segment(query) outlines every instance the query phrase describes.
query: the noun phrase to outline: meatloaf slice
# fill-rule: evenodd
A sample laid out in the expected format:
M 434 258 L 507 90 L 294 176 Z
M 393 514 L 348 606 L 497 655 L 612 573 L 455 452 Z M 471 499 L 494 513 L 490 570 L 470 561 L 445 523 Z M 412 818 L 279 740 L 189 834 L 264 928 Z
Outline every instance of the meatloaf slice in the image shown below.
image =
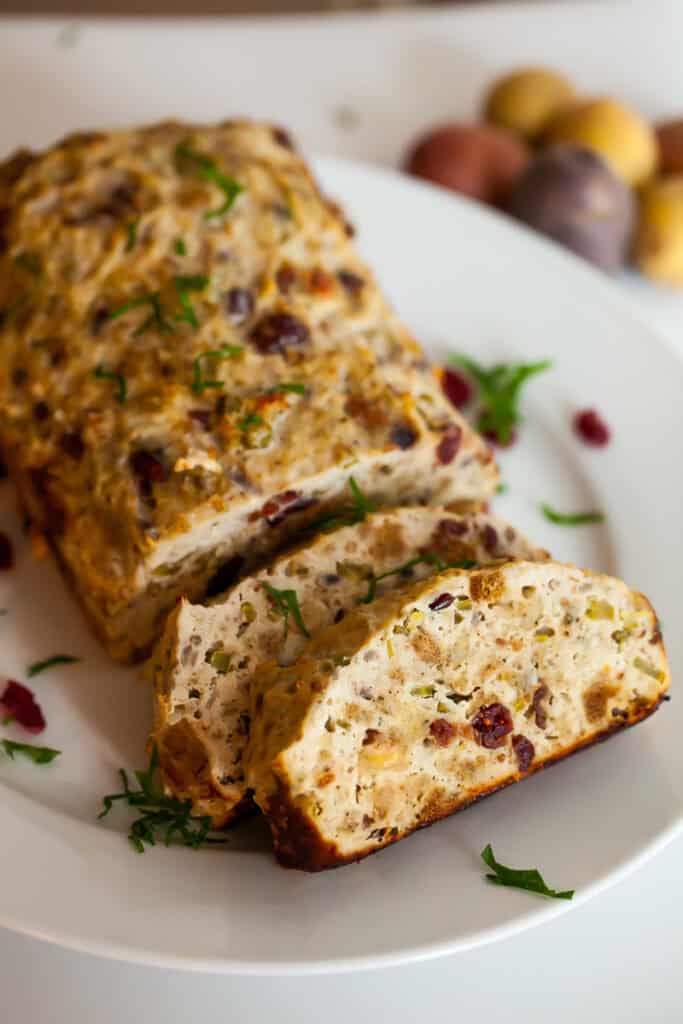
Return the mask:
M 317 635 L 293 666 L 266 665 L 253 677 L 251 735 L 246 757 L 247 781 L 270 824 L 278 860 L 284 865 L 315 871 L 359 859 L 591 743 L 639 721 L 656 709 L 669 686 L 669 672 L 657 621 L 648 600 L 616 579 L 550 561 L 505 563 L 476 571 L 452 570 L 384 596 Z
M 255 574 L 247 577 L 209 607 L 183 600 L 170 616 L 161 640 L 148 666 L 155 692 L 155 726 L 149 743 L 156 746 L 167 790 L 182 800 L 192 800 L 195 815 L 211 815 L 216 827 L 228 822 L 248 806 L 242 759 L 249 732 L 249 681 L 257 665 L 274 657 L 284 665 L 294 660 L 306 645 L 306 637 L 339 620 L 372 590 L 379 594 L 431 574 L 447 564 L 474 562 L 482 564 L 503 558 L 541 559 L 548 556 L 507 523 L 486 514 L 462 516 L 432 507 L 408 507 L 371 515 L 364 521 L 324 533 Z
M 348 226 L 338 207 L 324 197 L 283 131 L 268 125 L 235 121 L 213 126 L 167 123 L 133 130 L 71 136 L 40 155 L 21 154 L 0 168 L 0 446 L 28 513 L 48 535 L 64 569 L 111 655 L 126 661 L 148 652 L 177 596 L 202 597 L 218 570 L 253 565 L 340 499 L 350 471 L 367 494 L 382 504 L 448 503 L 456 499 L 484 499 L 495 490 L 497 474 L 490 451 L 449 405 L 420 347 L 391 310 L 350 240 Z

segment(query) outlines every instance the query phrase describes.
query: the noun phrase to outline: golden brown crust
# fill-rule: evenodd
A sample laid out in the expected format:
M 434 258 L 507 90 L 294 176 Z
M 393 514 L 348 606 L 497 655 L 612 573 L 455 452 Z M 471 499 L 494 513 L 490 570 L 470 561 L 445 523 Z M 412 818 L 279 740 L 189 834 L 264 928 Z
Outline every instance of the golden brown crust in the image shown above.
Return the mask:
M 402 831 L 390 830 L 384 838 L 382 847 L 372 844 L 350 856 L 341 855 L 336 844 L 324 840 L 308 816 L 302 813 L 290 800 L 285 788 L 279 780 L 276 792 L 270 799 L 266 812 L 273 836 L 275 856 L 281 866 L 311 872 L 315 872 L 357 862 L 408 836 L 412 833 L 466 808 L 474 803 L 563 760 L 597 743 L 602 742 L 645 719 L 658 709 L 665 696 L 661 696 L 654 704 L 638 708 L 637 713 L 616 718 L 613 724 L 592 736 L 587 737 L 541 761 L 534 761 L 526 772 L 515 772 L 495 785 L 469 794 L 465 799 L 445 801 L 439 806 L 433 803 L 429 808 L 429 816 L 412 829 Z

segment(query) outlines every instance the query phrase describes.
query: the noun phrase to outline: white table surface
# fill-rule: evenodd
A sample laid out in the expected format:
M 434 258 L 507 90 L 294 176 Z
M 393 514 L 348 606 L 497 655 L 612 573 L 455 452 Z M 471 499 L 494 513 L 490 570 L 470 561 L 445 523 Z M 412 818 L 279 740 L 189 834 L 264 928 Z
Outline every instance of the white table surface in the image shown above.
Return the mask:
M 215 21 L 209 38 L 189 21 L 132 26 L 130 22 L 0 21 L 0 152 L 20 144 L 41 145 L 69 130 L 177 114 L 207 120 L 238 113 L 279 119 L 290 126 L 307 150 L 348 156 L 395 164 L 413 134 L 431 121 L 472 115 L 484 84 L 498 71 L 523 62 L 541 62 L 565 69 L 586 92 L 613 92 L 655 118 L 683 113 L 683 0 L 568 2 L 503 5 L 283 20 Z M 79 1024 L 221 1022 L 250 1023 L 276 1017 L 282 1024 L 387 1019 L 397 1022 L 452 1020 L 468 1012 L 488 1022 L 680 1022 L 683 1018 L 683 902 L 680 879 L 683 862 L 683 836 L 627 880 L 556 921 L 500 943 L 449 958 L 391 970 L 304 979 L 246 979 L 165 971 L 96 959 L 0 931 L 0 1020 L 5 1024 Z M 667 293 L 629 275 L 623 282 L 625 294 L 683 355 L 683 294 Z M 145 83 L 173 73 L 188 83 L 183 110 L 162 110 L 146 99 Z

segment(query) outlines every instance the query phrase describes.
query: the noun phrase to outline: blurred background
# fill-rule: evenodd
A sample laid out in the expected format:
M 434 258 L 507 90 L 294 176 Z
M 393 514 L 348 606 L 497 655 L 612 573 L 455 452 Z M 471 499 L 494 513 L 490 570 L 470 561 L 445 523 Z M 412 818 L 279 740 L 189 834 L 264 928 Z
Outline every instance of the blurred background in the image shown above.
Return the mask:
M 408 8 L 418 6 L 464 6 L 475 3 L 482 4 L 493 2 L 493 0 L 442 0 L 441 4 L 430 0 L 197 0 L 193 2 L 189 0 L 0 0 L 0 12 L 23 14 L 35 13 L 54 14 L 76 13 L 93 15 L 98 14 L 162 14 L 180 16 L 195 16 L 201 14 L 272 14 L 303 13 L 390 8 Z M 537 3 L 554 3 L 562 0 L 530 0 Z M 515 0 L 502 0 L 509 3 Z

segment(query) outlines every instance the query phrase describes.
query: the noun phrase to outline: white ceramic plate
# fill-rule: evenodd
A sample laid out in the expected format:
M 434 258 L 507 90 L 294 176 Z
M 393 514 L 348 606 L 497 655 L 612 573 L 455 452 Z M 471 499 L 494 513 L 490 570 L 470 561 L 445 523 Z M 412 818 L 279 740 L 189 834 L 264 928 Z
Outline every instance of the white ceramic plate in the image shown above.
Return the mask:
M 683 703 L 675 699 L 639 728 L 525 782 L 352 867 L 311 877 L 276 868 L 259 822 L 231 835 L 228 847 L 210 850 L 158 849 L 136 856 L 125 841 L 126 811 L 103 824 L 95 820 L 101 795 L 117 787 L 117 767 L 143 767 L 150 696 L 133 671 L 114 668 L 96 645 L 52 563 L 32 561 L 13 509 L 11 486 L 0 487 L 0 524 L 17 542 L 18 568 L 0 577 L 0 606 L 10 610 L 1 621 L 0 672 L 24 680 L 27 663 L 60 651 L 81 656 L 81 663 L 49 672 L 33 681 L 50 726 L 40 741 L 64 750 L 63 756 L 48 768 L 4 760 L 0 766 L 0 924 L 75 948 L 148 963 L 248 973 L 326 971 L 387 964 L 459 950 L 496 939 L 558 914 L 622 876 L 674 835 L 683 818 Z M 563 559 L 615 573 L 649 594 L 659 612 L 676 677 L 683 655 L 677 622 L 681 588 L 680 529 L 683 365 L 633 316 L 613 287 L 577 261 L 495 214 L 389 172 L 330 160 L 318 165 L 326 190 L 343 199 L 360 229 L 360 244 L 402 314 L 437 360 L 458 349 L 482 360 L 553 358 L 554 370 L 529 385 L 521 441 L 500 459 L 508 492 L 495 507 Z M 506 864 L 540 867 L 550 885 L 578 890 L 573 905 L 486 884 L 479 853 L 488 841 Z M 579 443 L 569 428 L 573 409 L 596 405 L 614 429 L 612 445 L 592 451 Z M 607 515 L 605 527 L 563 528 L 549 525 L 537 511 L 541 500 L 568 511 L 601 508 Z

